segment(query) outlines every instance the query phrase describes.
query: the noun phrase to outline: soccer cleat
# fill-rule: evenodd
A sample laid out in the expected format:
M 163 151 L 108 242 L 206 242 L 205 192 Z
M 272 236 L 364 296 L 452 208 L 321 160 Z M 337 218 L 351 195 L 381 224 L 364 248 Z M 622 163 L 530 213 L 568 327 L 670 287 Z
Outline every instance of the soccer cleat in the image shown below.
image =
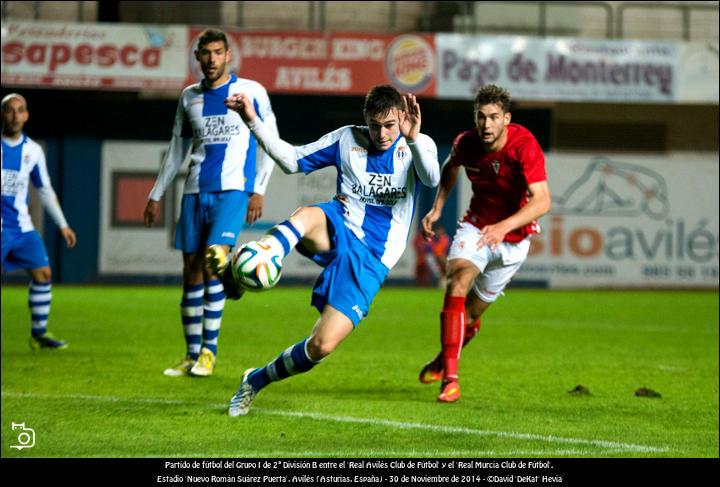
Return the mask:
M 175 377 L 187 375 L 189 374 L 191 368 L 195 365 L 196 361 L 188 356 L 187 356 L 173 367 L 164 370 L 164 375 L 169 376 Z
M 241 298 L 245 292 L 245 291 L 235 280 L 232 274 L 231 266 L 226 266 L 225 270 L 220 275 L 220 279 L 224 287 L 226 297 L 233 300 L 237 300 Z
M 251 368 L 244 372 L 241 384 L 238 390 L 231 399 L 228 411 L 228 415 L 232 417 L 247 415 L 257 392 L 248 381 L 248 378 L 251 373 L 257 369 Z
M 206 377 L 212 375 L 215 365 L 216 360 L 215 355 L 210 349 L 203 347 L 197 361 L 189 371 L 190 375 L 202 377 Z
M 34 336 L 31 335 L 29 342 L 30 347 L 34 350 L 45 349 L 64 349 L 68 347 L 68 345 L 66 341 L 56 339 L 51 333 L 47 332 L 42 335 Z
M 437 399 L 440 402 L 444 402 L 448 403 L 457 401 L 460 396 L 460 390 L 459 385 L 457 381 L 449 381 L 451 382 L 444 383 L 442 387 L 441 392 Z
M 221 245 L 211 245 L 208 249 L 205 255 L 205 260 L 207 268 L 215 275 L 221 275 L 224 270 L 228 267 L 229 260 L 227 255 Z
M 424 384 L 428 384 L 436 382 L 442 380 L 443 374 L 442 356 L 438 355 L 436 358 L 426 364 L 421 371 L 418 378 L 420 382 Z

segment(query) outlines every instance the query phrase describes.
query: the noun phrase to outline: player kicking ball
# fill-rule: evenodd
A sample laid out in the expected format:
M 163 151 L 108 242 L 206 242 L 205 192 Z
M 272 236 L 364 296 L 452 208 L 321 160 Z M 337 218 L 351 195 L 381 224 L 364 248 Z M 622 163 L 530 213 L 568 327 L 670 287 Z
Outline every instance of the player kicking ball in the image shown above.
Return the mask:
M 330 166 L 336 169 L 338 195 L 332 201 L 299 208 L 287 219 L 270 230 L 257 244 L 269 248 L 268 253 L 284 258 L 294 248 L 324 268 L 312 290 L 312 304 L 321 313 L 309 336 L 290 346 L 265 366 L 246 370 L 239 388 L 230 401 L 228 412 L 230 416 L 247 415 L 258 392 L 272 383 L 310 370 L 333 351 L 367 315 L 372 301 L 390 270 L 398 261 L 405 248 L 414 211 L 414 196 L 423 184 L 434 188 L 440 179 L 436 145 L 430 137 L 420 133 L 421 119 L 420 107 L 414 95 L 401 96 L 395 88 L 386 85 L 373 87 L 365 98 L 364 115 L 367 126 L 344 126 L 307 145 L 294 147 L 271 133 L 255 113 L 252 105 L 242 93 L 226 100 L 227 107 L 237 111 L 270 156 L 286 173 L 310 173 Z
M 419 381 L 426 384 L 442 381 L 438 402 L 453 402 L 459 399 L 458 367 L 461 350 L 479 331 L 481 314 L 495 301 L 526 259 L 530 245 L 530 236 L 540 230 L 536 220 L 550 210 L 551 199 L 546 177 L 544 157 L 538 142 L 528 130 L 517 124 L 510 123 L 510 94 L 504 89 L 488 84 L 477 92 L 474 102 L 475 129 L 460 133 L 454 141 L 451 153 L 441 169 L 441 178 L 433 206 L 422 221 L 424 237 L 429 239 L 434 235 L 433 224 L 440 218 L 445 202 L 457 179 L 462 166 L 472 185 L 473 193 L 469 209 L 459 224 L 448 254 L 446 291 L 441 316 L 441 352 L 420 371 Z

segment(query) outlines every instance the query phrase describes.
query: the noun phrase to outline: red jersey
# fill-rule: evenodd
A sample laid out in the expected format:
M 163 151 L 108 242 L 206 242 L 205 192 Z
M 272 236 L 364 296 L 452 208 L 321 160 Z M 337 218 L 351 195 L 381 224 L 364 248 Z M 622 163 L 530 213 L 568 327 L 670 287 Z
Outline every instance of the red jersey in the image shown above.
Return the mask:
M 545 164 L 543 152 L 535 137 L 526 129 L 520 125 L 511 123 L 507 127 L 507 140 L 505 145 L 499 152 L 486 152 L 477 130 L 469 130 L 458 135 L 453 144 L 453 154 L 452 161 L 455 166 L 463 166 L 472 185 L 473 194 L 469 208 L 463 219 L 479 228 L 496 223 L 518 212 L 529 200 L 528 185 L 546 180 Z M 533 221 L 529 224 L 508 233 L 503 241 L 513 243 L 520 242 L 529 235 L 540 231 L 537 222 Z

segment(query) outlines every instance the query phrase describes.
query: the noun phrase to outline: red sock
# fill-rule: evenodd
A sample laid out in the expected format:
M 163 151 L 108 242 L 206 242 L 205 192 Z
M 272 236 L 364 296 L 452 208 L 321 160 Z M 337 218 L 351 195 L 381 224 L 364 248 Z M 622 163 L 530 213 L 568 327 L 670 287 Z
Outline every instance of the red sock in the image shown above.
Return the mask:
M 479 318 L 466 327 L 465 334 L 462 347 L 465 347 L 469 341 L 476 336 L 480 328 L 481 323 Z
M 456 381 L 458 377 L 458 365 L 465 327 L 465 297 L 446 296 L 441 314 L 441 335 L 442 351 L 444 366 L 444 382 L 452 381 Z

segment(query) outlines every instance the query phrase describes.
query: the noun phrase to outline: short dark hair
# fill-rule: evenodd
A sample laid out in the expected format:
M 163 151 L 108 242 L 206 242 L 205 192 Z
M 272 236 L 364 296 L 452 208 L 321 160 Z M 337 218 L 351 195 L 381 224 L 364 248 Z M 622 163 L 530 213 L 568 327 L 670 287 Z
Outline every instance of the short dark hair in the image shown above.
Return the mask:
M 378 85 L 371 88 L 365 97 L 364 110 L 365 114 L 375 115 L 376 114 L 385 114 L 394 108 L 400 110 L 404 110 L 404 101 L 397 89 L 390 85 Z
M 222 41 L 224 45 L 226 50 L 228 49 L 228 43 L 226 35 L 223 31 L 216 29 L 206 29 L 199 36 L 197 48 L 198 50 L 210 43 L 218 41 Z
M 490 84 L 482 87 L 477 91 L 474 102 L 474 107 L 477 111 L 479 107 L 490 104 L 497 104 L 502 108 L 503 112 L 508 113 L 511 107 L 511 98 L 509 92 L 505 89 L 496 85 Z

